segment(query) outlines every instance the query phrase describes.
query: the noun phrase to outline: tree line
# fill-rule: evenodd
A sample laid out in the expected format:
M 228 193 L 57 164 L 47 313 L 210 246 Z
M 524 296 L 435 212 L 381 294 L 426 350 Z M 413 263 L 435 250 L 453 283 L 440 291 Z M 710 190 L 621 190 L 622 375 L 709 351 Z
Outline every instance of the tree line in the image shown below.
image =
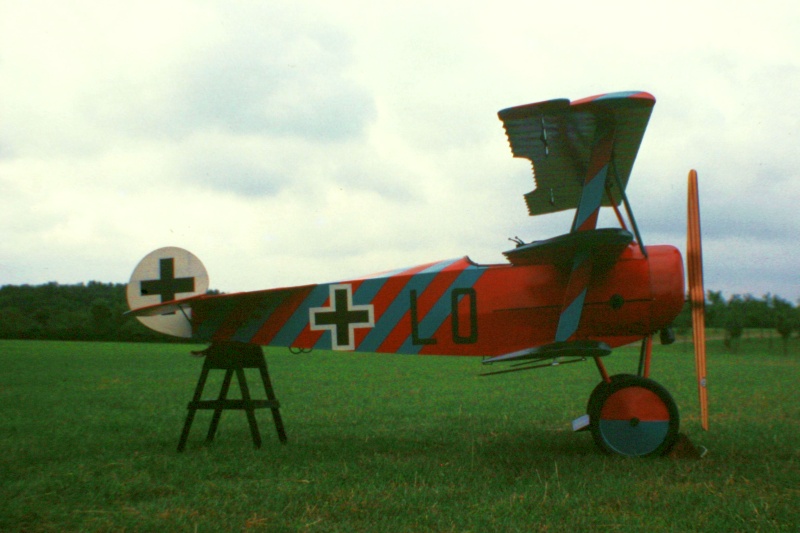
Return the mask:
M 763 333 L 776 332 L 782 339 L 784 353 L 787 353 L 789 340 L 795 332 L 800 332 L 800 309 L 789 301 L 769 293 L 760 298 L 747 294 L 743 295 L 735 294 L 726 300 L 720 291 L 709 291 L 706 296 L 705 318 L 707 327 L 719 329 L 724 332 L 724 344 L 733 351 L 735 351 L 743 334 L 746 329 L 758 330 Z M 691 309 L 688 302 L 673 324 L 678 332 L 685 332 L 691 330 Z
M 86 284 L 61 285 L 55 282 L 39 285 L 7 285 L 0 287 L 0 339 L 87 340 L 151 342 L 181 341 L 148 329 L 132 316 L 123 314 L 128 310 L 125 295 L 127 285 L 92 281 Z M 763 331 L 774 331 L 783 339 L 785 348 L 792 335 L 800 330 L 800 308 L 778 296 L 768 294 L 760 298 L 749 295 L 734 295 L 726 299 L 721 292 L 708 291 L 706 303 L 706 326 L 725 331 L 725 343 L 734 350 L 745 329 L 757 329 Z M 691 330 L 691 312 L 688 303 L 673 324 L 680 335 Z
M 167 342 L 173 338 L 152 331 L 143 325 L 134 317 L 123 314 L 128 310 L 125 293 L 127 285 L 91 281 L 87 284 L 77 284 L 65 285 L 54 282 L 40 285 L 7 285 L 0 288 L 0 339 L 81 340 L 124 341 L 141 342 Z

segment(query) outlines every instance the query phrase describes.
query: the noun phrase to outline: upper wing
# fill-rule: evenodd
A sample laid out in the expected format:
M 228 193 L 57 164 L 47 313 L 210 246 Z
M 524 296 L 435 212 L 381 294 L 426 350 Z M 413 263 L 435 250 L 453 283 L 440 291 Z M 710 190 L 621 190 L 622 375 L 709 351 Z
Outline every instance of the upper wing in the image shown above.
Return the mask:
M 501 110 L 498 114 L 503 123 L 514 157 L 523 157 L 531 160 L 537 189 L 524 195 L 530 215 L 544 214 L 578 207 L 598 130 L 613 129 L 612 164 L 623 190 L 627 185 L 628 179 L 656 99 L 647 92 L 618 92 L 586 98 L 572 102 L 566 99 L 553 100 Z M 602 205 L 611 205 L 609 199 L 605 198 Z

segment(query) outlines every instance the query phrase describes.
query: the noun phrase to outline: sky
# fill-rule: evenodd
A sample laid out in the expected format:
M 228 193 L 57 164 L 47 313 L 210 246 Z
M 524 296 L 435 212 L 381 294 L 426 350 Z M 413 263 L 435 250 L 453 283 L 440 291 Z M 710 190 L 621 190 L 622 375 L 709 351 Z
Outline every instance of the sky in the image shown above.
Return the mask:
M 214 289 L 231 292 L 335 280 L 466 255 L 481 263 L 504 262 L 502 252 L 514 247 L 508 238 L 544 239 L 568 232 L 572 213 L 529 218 L 522 195 L 534 187 L 529 161 L 512 158 L 497 110 L 532 102 L 631 90 L 649 91 L 657 100 L 627 190 L 645 244 L 671 244 L 685 249 L 686 176 L 691 167 L 699 171 L 706 288 L 726 294 L 778 295 L 795 303 L 799 300 L 800 104 L 800 4 L 793 1 L 734 2 L 672 1 L 541 2 L 371 1 L 28 1 L 0 0 L 0 284 L 127 282 L 138 261 L 155 248 L 177 246 L 190 250 L 204 262 Z

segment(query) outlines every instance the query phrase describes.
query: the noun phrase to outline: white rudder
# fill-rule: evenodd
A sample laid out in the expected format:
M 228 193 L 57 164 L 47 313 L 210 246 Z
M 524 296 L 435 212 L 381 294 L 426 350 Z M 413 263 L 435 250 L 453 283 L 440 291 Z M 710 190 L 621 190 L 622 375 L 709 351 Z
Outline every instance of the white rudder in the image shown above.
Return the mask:
M 141 260 L 132 273 L 126 292 L 128 305 L 132 311 L 142 308 L 206 293 L 209 286 L 209 279 L 205 268 L 200 260 L 190 252 L 177 247 L 164 247 L 150 253 Z M 136 316 L 144 325 L 155 331 L 179 337 L 191 337 L 190 309 L 181 309 L 179 311 L 171 310 L 164 314 L 156 314 L 152 316 Z

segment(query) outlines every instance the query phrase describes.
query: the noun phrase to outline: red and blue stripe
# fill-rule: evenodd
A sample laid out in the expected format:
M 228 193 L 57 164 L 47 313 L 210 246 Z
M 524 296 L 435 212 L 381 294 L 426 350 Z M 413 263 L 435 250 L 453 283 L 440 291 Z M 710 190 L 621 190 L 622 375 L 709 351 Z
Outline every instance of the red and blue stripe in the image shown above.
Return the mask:
M 194 337 L 199 340 L 229 340 L 273 346 L 325 349 L 333 348 L 331 331 L 312 330 L 309 315 L 311 309 L 329 306 L 331 285 L 351 285 L 354 305 L 373 305 L 375 321 L 374 327 L 360 327 L 355 329 L 355 351 L 418 354 L 423 346 L 413 342 L 410 314 L 410 293 L 415 290 L 418 303 L 417 316 L 420 337 L 434 336 L 451 314 L 451 291 L 455 288 L 472 288 L 487 268 L 472 264 L 466 257 L 422 265 L 361 278 L 349 281 L 255 292 L 218 300 L 205 308 L 197 306 L 194 324 Z

